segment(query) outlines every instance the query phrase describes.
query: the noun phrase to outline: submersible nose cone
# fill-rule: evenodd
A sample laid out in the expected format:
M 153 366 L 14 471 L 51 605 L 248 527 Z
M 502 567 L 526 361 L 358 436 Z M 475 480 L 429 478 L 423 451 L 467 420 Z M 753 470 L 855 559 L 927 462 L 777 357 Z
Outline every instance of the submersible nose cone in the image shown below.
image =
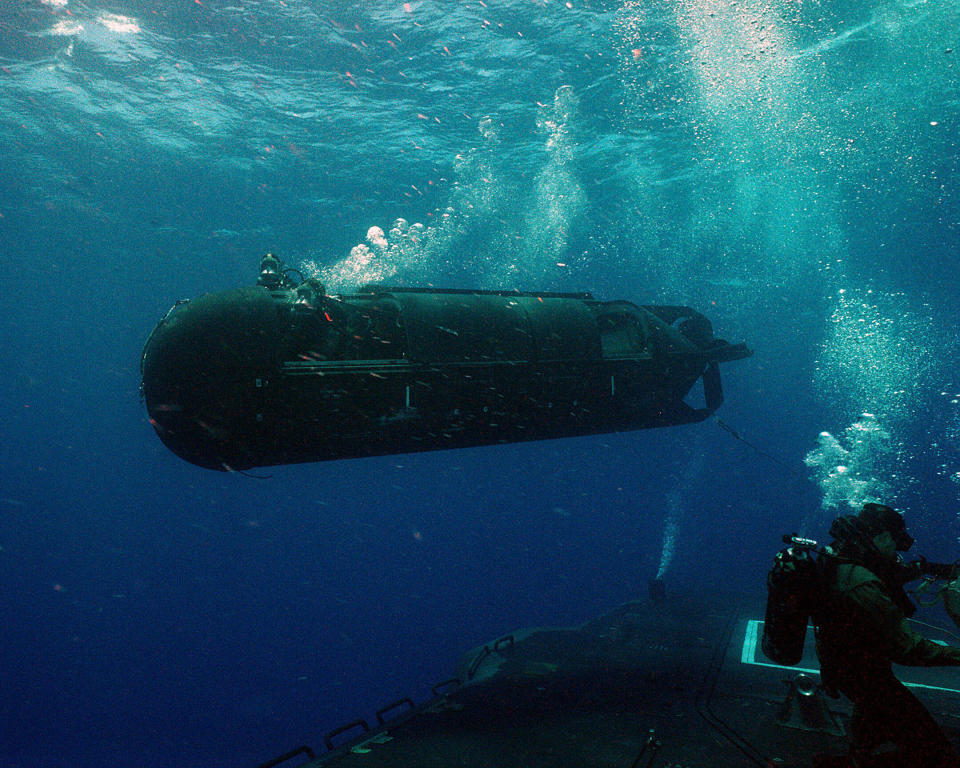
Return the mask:
M 249 421 L 255 417 L 257 382 L 261 372 L 271 370 L 275 335 L 278 322 L 276 306 L 268 291 L 260 286 L 205 296 L 179 306 L 164 318 L 148 340 L 143 356 L 143 394 L 150 421 L 164 444 L 183 459 L 200 466 L 219 470 L 246 469 L 253 465 L 246 456 L 248 448 Z

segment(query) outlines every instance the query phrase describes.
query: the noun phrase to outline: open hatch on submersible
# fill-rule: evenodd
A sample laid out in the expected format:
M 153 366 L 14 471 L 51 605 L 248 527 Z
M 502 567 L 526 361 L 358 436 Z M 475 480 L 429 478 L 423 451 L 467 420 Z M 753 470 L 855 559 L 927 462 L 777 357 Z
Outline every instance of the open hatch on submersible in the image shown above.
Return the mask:
M 328 295 L 316 279 L 295 281 L 274 255 L 263 257 L 257 285 L 207 295 L 175 304 L 148 337 L 141 357 L 142 393 L 152 424 L 165 445 L 182 458 L 200 466 L 225 471 L 264 466 L 545 439 L 684 424 L 706 419 L 723 401 L 718 364 L 750 356 L 748 347 L 715 338 L 708 318 L 686 306 L 638 306 L 626 301 L 599 302 L 589 293 L 526 292 L 366 286 L 351 295 Z M 683 400 L 702 377 L 705 406 L 693 407 Z

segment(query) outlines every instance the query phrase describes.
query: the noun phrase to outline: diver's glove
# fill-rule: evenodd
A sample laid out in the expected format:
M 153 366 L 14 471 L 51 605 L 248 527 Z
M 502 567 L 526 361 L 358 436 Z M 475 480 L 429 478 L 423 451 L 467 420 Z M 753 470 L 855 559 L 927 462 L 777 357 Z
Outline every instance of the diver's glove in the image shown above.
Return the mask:
M 948 583 L 941 593 L 945 609 L 948 614 L 955 624 L 960 628 L 960 579 L 954 579 Z
M 937 563 L 928 561 L 922 557 L 916 560 L 903 564 L 903 584 L 923 577 L 941 579 L 951 581 L 956 580 L 960 574 L 960 566 L 957 562 L 951 563 Z

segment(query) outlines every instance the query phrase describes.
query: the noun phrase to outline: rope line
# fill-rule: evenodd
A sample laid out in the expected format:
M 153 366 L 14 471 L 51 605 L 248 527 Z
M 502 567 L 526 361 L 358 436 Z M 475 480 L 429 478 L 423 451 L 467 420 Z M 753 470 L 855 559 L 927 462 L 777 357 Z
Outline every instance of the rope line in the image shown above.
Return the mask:
M 735 439 L 743 443 L 760 455 L 766 458 L 801 479 L 812 482 L 810 478 L 791 466 L 742 437 L 735 429 L 715 415 L 714 419 L 721 429 L 727 432 Z

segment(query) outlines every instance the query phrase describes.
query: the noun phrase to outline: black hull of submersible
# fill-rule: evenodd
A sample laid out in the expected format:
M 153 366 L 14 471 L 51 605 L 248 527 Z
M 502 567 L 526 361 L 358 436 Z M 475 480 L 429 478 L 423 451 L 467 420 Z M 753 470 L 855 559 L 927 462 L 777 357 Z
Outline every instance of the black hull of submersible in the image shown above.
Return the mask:
M 708 319 L 687 307 L 640 307 L 627 302 L 597 302 L 589 295 L 368 287 L 350 296 L 304 295 L 288 287 L 257 286 L 213 294 L 176 305 L 157 326 L 146 343 L 141 363 L 142 392 L 151 422 L 164 444 L 180 457 L 199 466 L 226 471 L 256 467 L 546 439 L 683 424 L 703 420 L 723 401 L 717 363 L 749 356 L 749 349 L 714 338 Z M 704 380 L 705 407 L 693 408 L 683 400 L 700 377 Z

